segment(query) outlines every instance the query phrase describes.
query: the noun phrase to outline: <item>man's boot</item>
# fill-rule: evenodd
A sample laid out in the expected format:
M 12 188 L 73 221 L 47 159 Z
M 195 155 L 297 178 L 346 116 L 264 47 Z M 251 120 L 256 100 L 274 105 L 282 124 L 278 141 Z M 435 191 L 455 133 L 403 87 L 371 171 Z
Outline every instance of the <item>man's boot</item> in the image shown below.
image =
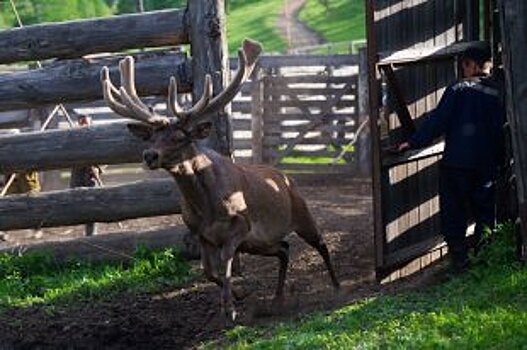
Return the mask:
M 449 249 L 449 253 L 451 257 L 451 269 L 454 274 L 459 274 L 464 273 L 468 269 L 469 265 L 468 253 L 466 245 L 460 242 L 452 243 L 448 245 Z

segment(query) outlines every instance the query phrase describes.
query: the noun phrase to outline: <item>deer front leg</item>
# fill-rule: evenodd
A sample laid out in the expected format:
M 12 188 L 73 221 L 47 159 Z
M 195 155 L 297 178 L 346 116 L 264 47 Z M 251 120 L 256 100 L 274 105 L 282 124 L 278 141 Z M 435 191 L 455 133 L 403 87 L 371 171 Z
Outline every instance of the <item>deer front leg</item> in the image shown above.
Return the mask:
M 232 300 L 232 289 L 231 284 L 233 261 L 238 247 L 249 230 L 248 222 L 241 216 L 237 216 L 232 219 L 229 234 L 229 238 L 222 247 L 221 252 L 221 260 L 224 267 L 224 273 L 222 293 L 221 297 L 222 303 L 222 308 L 228 320 L 234 322 L 237 315 Z
M 201 254 L 201 262 L 206 278 L 210 281 L 216 284 L 221 287 L 223 287 L 223 283 L 218 274 L 218 263 L 219 259 L 218 254 L 219 250 L 215 247 L 202 238 L 200 238 Z

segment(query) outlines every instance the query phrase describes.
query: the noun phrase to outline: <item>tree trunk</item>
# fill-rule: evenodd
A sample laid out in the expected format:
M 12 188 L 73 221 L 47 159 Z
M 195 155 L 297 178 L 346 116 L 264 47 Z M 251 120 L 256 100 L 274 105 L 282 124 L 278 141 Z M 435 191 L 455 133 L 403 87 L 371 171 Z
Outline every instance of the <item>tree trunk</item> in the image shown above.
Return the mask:
M 202 0 L 200 1 L 189 1 L 190 25 L 189 33 L 191 38 L 192 67 L 194 83 L 193 88 L 193 100 L 197 101 L 203 92 L 205 75 L 210 74 L 212 78 L 214 95 L 220 93 L 228 83 L 229 73 L 228 50 L 226 36 L 226 21 L 224 0 Z M 230 109 L 226 109 L 218 112 L 212 120 L 214 124 L 214 131 L 207 140 L 207 145 L 225 156 L 232 156 L 232 128 L 229 116 Z

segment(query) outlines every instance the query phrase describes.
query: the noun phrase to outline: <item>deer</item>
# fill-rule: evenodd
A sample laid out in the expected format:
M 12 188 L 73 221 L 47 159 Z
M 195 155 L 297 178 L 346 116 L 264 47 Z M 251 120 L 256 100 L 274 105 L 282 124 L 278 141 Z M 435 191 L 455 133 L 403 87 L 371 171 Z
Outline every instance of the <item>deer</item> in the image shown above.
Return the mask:
M 233 260 L 237 253 L 277 257 L 279 261 L 278 280 L 274 300 L 283 300 L 284 287 L 289 260 L 289 245 L 285 238 L 290 232 L 295 232 L 321 255 L 328 271 L 334 288 L 338 290 L 340 284 L 336 276 L 327 247 L 311 213 L 295 182 L 274 167 L 252 164 L 240 164 L 204 145 L 202 141 L 208 137 L 212 129 L 211 116 L 231 101 L 251 74 L 262 48 L 260 43 L 245 38 L 238 52 L 238 70 L 224 89 L 214 97 L 211 76 L 206 74 L 202 96 L 192 107 L 184 109 L 177 102 L 177 80 L 172 76 L 168 83 L 167 111 L 166 115 L 159 114 L 144 104 L 137 95 L 134 74 L 134 59 L 128 56 L 119 62 L 121 85 L 118 89 L 111 81 L 108 67 L 102 67 L 101 78 L 104 100 L 113 111 L 120 115 L 140 122 L 128 123 L 127 128 L 134 136 L 148 142 L 149 148 L 143 151 L 143 162 L 150 170 L 164 168 L 174 179 L 181 193 L 181 211 L 184 223 L 198 239 L 202 266 L 206 278 L 221 288 L 220 305 L 227 319 L 234 321 L 236 317 L 233 300 L 233 290 L 231 284 Z M 222 276 L 218 272 L 221 266 Z

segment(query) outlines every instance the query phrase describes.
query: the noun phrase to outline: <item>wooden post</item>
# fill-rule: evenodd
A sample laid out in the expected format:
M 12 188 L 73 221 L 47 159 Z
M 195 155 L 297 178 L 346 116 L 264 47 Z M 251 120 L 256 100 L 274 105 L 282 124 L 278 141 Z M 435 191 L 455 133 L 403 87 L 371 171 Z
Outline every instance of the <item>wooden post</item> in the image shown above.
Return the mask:
M 193 83 L 192 95 L 194 103 L 202 95 L 205 75 L 210 74 L 212 78 L 214 96 L 223 91 L 228 82 L 230 73 L 229 69 L 228 52 L 226 36 L 226 18 L 224 10 L 224 0 L 193 0 L 188 3 L 190 34 L 191 44 Z M 230 105 L 225 110 L 219 111 L 213 119 L 214 131 L 206 141 L 208 146 L 229 157 L 232 155 L 232 128 L 229 114 Z
M 259 66 L 256 66 L 252 74 L 251 85 L 251 121 L 252 143 L 252 164 L 259 164 L 263 162 L 263 140 L 264 136 L 263 103 L 263 81 L 261 72 Z
M 359 69 L 357 94 L 358 102 L 358 120 L 357 130 L 369 117 L 369 97 L 368 74 L 368 58 L 366 48 L 361 48 L 359 51 Z M 357 155 L 355 158 L 358 164 L 358 169 L 361 176 L 371 176 L 372 159 L 371 150 L 370 127 L 364 127 L 358 137 L 358 141 L 356 144 L 356 151 Z
M 514 159 L 514 168 L 516 180 L 519 210 L 519 224 L 521 241 L 519 245 L 519 255 L 522 260 L 526 260 L 527 256 L 527 152 L 524 136 L 527 132 L 527 123 L 525 119 L 527 112 L 527 98 L 525 94 L 527 87 L 527 71 L 524 66 L 527 59 L 527 44 L 525 34 L 527 30 L 527 3 L 523 0 L 502 0 L 500 4 L 501 24 L 502 30 L 503 64 L 505 69 L 507 118 L 510 126 Z

